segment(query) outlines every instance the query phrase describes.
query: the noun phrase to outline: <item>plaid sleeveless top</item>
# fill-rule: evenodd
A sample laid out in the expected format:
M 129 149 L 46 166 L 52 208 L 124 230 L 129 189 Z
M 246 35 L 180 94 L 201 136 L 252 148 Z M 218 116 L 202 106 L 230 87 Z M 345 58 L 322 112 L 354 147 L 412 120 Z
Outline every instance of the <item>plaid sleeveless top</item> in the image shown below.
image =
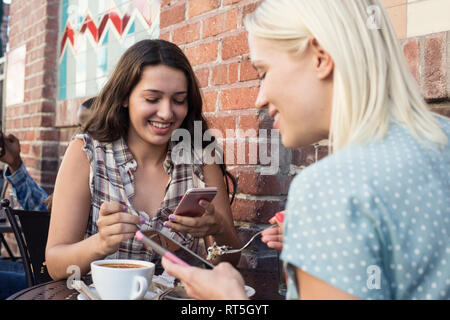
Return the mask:
M 128 147 L 126 141 L 122 138 L 111 143 L 102 143 L 93 139 L 88 134 L 79 134 L 74 137 L 84 140 L 85 145 L 83 149 L 87 155 L 91 166 L 89 181 L 91 197 L 91 207 L 87 229 L 86 236 L 90 236 L 98 232 L 96 223 L 99 216 L 100 207 L 103 202 L 117 202 L 128 207 L 129 213 L 145 218 L 147 223 L 141 226 L 142 230 L 156 229 L 168 237 L 173 239 L 186 246 L 191 250 L 204 256 L 206 251 L 204 247 L 203 242 L 189 234 L 183 234 L 170 231 L 162 225 L 173 212 L 184 194 L 189 188 L 205 186 L 203 175 L 203 168 L 197 158 L 190 164 L 174 164 L 171 159 L 171 151 L 174 146 L 174 142 L 169 142 L 167 154 L 164 163 L 164 169 L 170 177 L 166 189 L 164 198 L 161 206 L 153 217 L 143 211 L 137 211 L 131 203 L 134 196 L 134 173 L 137 168 L 137 163 Z M 139 241 L 134 238 L 121 243 L 118 251 L 106 259 L 134 259 L 150 261 L 158 263 L 160 259 L 159 255 L 148 249 Z M 176 252 L 180 258 L 193 265 L 199 264 L 194 258 L 181 249 Z

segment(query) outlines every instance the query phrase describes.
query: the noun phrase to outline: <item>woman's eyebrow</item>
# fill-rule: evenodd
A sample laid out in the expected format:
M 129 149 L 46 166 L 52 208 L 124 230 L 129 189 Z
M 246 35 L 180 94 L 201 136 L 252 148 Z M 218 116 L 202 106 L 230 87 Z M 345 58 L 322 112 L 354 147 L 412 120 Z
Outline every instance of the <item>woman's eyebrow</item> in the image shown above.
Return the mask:
M 159 90 L 153 89 L 146 89 L 142 91 L 147 91 L 153 93 L 163 94 L 164 92 Z
M 166 93 L 160 90 L 154 89 L 146 89 L 142 91 L 147 91 L 153 93 L 162 94 Z M 175 92 L 174 95 L 187 94 L 187 91 L 177 91 L 179 92 Z

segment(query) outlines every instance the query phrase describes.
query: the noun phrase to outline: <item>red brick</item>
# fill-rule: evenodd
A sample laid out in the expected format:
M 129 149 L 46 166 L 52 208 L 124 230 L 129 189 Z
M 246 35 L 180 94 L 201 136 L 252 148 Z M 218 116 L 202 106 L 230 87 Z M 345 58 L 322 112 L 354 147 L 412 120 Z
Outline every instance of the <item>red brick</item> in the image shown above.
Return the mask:
M 41 175 L 41 184 L 49 184 L 47 185 L 53 186 L 56 180 L 57 173 L 44 173 L 44 171 Z M 50 193 L 52 193 L 51 191 Z
M 51 112 L 55 112 L 55 103 L 51 101 L 43 101 L 38 103 L 38 112 L 44 112 L 48 113 Z
M 417 39 L 408 39 L 403 45 L 403 52 L 405 55 L 406 61 L 408 64 L 411 73 L 419 86 L 420 86 L 420 41 Z
M 33 157 L 39 158 L 42 157 L 42 145 L 38 144 L 40 145 L 34 144 L 36 145 L 32 145 L 31 150 L 32 151 L 31 154 Z
M 223 64 L 213 68 L 212 73 L 211 85 L 220 85 L 228 83 L 228 66 Z
M 255 11 L 257 7 L 258 7 L 260 3 L 258 2 L 254 3 L 252 3 L 244 6 L 243 8 L 242 21 L 242 25 L 244 25 L 245 17 L 249 14 Z
M 446 33 L 441 33 L 428 36 L 425 40 L 425 53 L 424 57 L 425 61 L 424 70 L 425 71 L 424 78 L 424 95 L 426 100 L 440 100 L 447 97 L 446 58 L 444 55 L 446 51 Z
M 192 47 L 186 49 L 185 51 L 186 55 L 193 66 L 205 63 L 214 61 L 217 59 L 218 49 L 218 41 L 207 43 L 202 44 Z
M 203 97 L 204 102 L 203 106 L 203 112 L 215 112 L 216 108 L 218 93 L 214 91 L 214 92 L 203 93 Z
M 285 209 L 285 201 L 269 200 L 257 200 L 235 199 L 232 208 L 233 216 L 235 220 L 242 221 L 260 223 L 267 223 L 270 218 L 277 212 Z
M 34 141 L 35 139 L 35 131 L 33 130 L 28 130 L 24 132 L 24 138 L 22 138 L 22 139 L 18 137 L 22 142 L 22 140 L 29 141 Z
M 259 113 L 261 114 L 251 115 L 244 115 L 240 116 L 239 124 L 239 128 L 243 129 L 244 130 L 253 129 L 257 131 L 257 132 L 261 129 L 267 130 L 271 130 L 273 127 L 273 119 L 268 115 L 264 113 Z M 270 137 L 270 133 L 267 137 L 268 138 Z
M 58 169 L 58 161 L 56 160 L 52 160 L 42 159 L 41 162 L 41 170 L 44 171 L 56 172 Z
M 240 81 L 246 81 L 251 80 L 258 79 L 258 74 L 252 65 L 250 60 L 245 60 L 247 61 L 243 61 L 240 65 Z
M 28 155 L 30 154 L 31 146 L 30 144 L 25 142 L 22 140 L 20 144 L 21 154 L 24 155 Z
M 239 80 L 239 64 L 237 61 L 236 63 L 232 63 L 228 65 L 228 83 L 232 84 L 238 82 Z
M 43 145 L 42 148 L 42 156 L 48 158 L 56 158 L 60 155 L 58 154 L 59 149 L 58 145 L 54 144 L 50 145 Z
M 241 193 L 255 195 L 287 195 L 289 190 L 289 186 L 294 176 L 272 175 L 262 175 L 258 173 L 253 170 L 251 171 L 246 170 L 238 172 L 237 176 L 238 182 L 238 192 Z
M 243 32 L 237 35 L 227 37 L 223 39 L 222 48 L 222 60 L 226 60 L 232 57 L 239 56 L 249 52 L 247 32 Z
M 204 13 L 212 10 L 218 8 L 220 4 L 220 0 L 189 0 L 188 5 L 188 17 L 190 18 Z
M 203 38 L 208 38 L 206 37 L 217 35 L 224 32 L 236 29 L 237 25 L 238 10 L 237 8 L 226 12 L 222 14 L 217 15 L 206 20 L 203 24 Z
M 162 31 L 160 34 L 159 39 L 163 40 L 170 41 L 170 31 Z
M 56 88 L 53 86 L 51 86 L 47 85 L 46 87 L 45 85 L 42 91 L 42 98 L 47 99 L 55 99 L 56 97 Z
M 316 161 L 316 148 L 312 145 L 301 148 L 292 151 L 292 159 L 291 164 L 298 166 L 308 166 Z M 328 146 L 318 146 L 317 151 L 317 161 L 321 160 L 328 155 Z
M 209 129 L 217 129 L 221 131 L 223 139 L 224 138 L 226 137 L 226 130 L 229 129 L 235 130 L 236 128 L 236 118 L 232 116 L 226 116 L 224 117 L 206 117 Z
M 193 42 L 200 39 L 200 23 L 197 23 L 193 24 L 189 24 L 185 26 L 178 28 L 174 30 L 173 31 L 172 41 L 178 45 L 189 43 Z
M 59 13 L 59 6 L 60 2 L 59 1 L 57 2 L 47 3 L 46 6 L 45 11 L 46 9 L 46 16 L 51 17 L 58 17 Z
M 223 3 L 223 5 L 228 5 L 240 2 L 242 0 L 224 0 Z
M 195 73 L 199 83 L 200 88 L 203 88 L 208 87 L 209 83 L 209 68 L 201 68 L 196 70 L 195 69 Z
M 252 87 L 254 88 L 243 88 L 231 89 L 222 91 L 221 96 L 221 100 L 222 110 L 233 110 L 244 109 L 255 108 L 255 103 L 258 93 L 258 88 Z
M 54 114 L 50 114 L 52 115 L 42 115 L 41 117 L 41 121 L 39 125 L 39 127 L 50 127 L 54 126 Z
M 36 138 L 37 140 L 48 141 L 59 141 L 59 131 L 52 129 L 50 130 L 39 130 Z M 35 138 L 31 139 L 34 140 L 34 139 Z
M 185 4 L 180 4 L 182 5 L 173 6 L 163 10 L 161 10 L 160 19 L 160 29 L 176 24 L 185 20 L 185 11 L 186 9 Z

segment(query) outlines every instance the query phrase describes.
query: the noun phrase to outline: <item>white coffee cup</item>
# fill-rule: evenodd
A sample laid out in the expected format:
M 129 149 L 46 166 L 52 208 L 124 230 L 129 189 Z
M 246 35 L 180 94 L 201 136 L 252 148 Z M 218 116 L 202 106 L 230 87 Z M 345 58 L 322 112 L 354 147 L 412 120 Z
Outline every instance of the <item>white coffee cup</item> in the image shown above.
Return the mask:
M 155 269 L 154 263 L 140 260 L 114 259 L 93 261 L 91 264 L 92 279 L 97 292 L 102 300 L 135 300 L 142 299 L 147 292 L 148 288 L 152 285 L 152 279 Z

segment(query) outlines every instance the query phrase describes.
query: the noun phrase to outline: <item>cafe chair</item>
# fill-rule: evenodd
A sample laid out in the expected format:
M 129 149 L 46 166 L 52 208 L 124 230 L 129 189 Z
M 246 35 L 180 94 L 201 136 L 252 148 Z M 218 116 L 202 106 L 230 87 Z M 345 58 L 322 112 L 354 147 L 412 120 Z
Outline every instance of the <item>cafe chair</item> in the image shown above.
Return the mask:
M 11 209 L 9 199 L 2 199 L 0 203 L 3 211 L 6 215 L 10 223 L 18 245 L 24 267 L 27 283 L 29 287 L 52 280 L 48 273 L 45 263 L 45 250 L 47 241 L 50 218 L 50 212 L 31 211 Z

